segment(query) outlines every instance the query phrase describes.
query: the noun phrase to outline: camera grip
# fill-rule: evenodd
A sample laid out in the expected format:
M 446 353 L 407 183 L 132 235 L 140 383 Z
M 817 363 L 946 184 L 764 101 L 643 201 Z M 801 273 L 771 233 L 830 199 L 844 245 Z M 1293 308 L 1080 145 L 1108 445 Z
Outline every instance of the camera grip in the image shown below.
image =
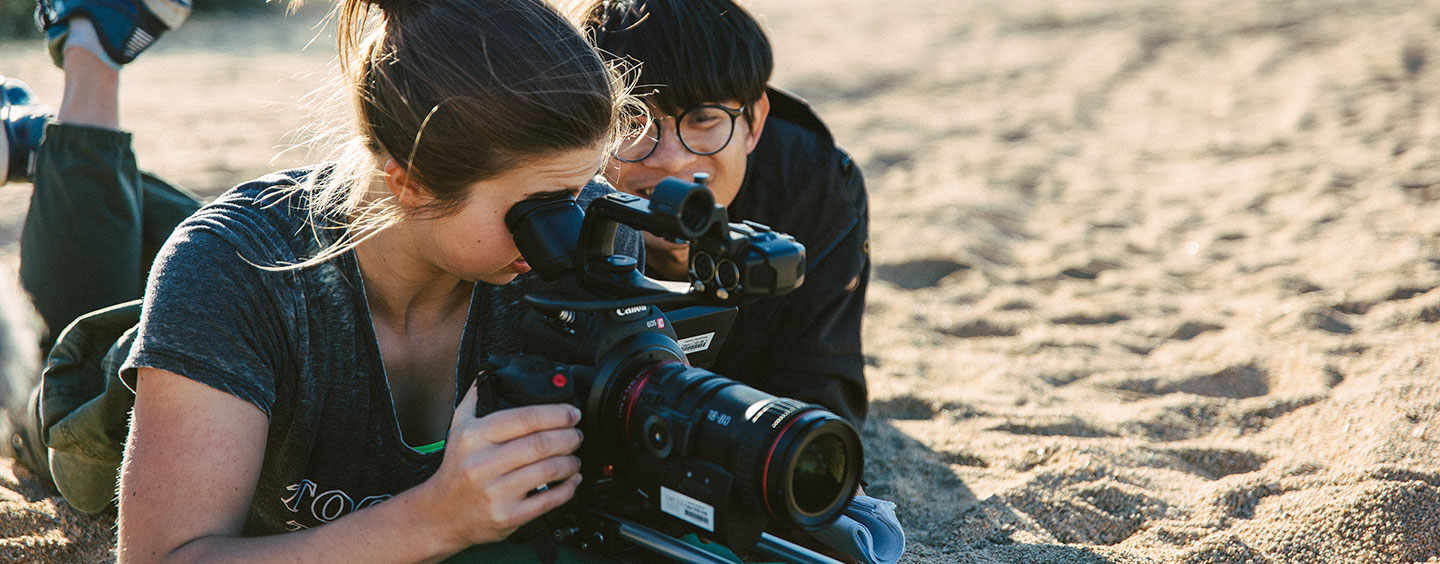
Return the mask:
M 480 417 L 505 408 L 542 404 L 558 403 L 575 404 L 575 367 L 546 361 L 533 357 L 518 355 L 494 355 L 488 359 L 477 379 L 476 417 Z

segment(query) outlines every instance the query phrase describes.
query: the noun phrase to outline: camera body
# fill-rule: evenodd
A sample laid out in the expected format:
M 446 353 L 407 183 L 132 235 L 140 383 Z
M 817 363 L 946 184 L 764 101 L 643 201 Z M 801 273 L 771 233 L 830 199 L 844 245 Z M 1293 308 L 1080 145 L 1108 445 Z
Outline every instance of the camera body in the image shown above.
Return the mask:
M 585 440 L 579 452 L 585 481 L 567 508 L 540 522 L 558 538 L 578 537 L 582 544 L 598 544 L 605 531 L 588 530 L 585 515 L 603 512 L 671 534 L 693 532 L 734 548 L 753 547 L 767 528 L 818 530 L 838 517 L 853 496 L 864 464 L 859 435 L 848 421 L 816 405 L 778 397 L 689 364 L 671 317 L 708 316 L 751 297 L 783 294 L 803 282 L 804 248 L 792 238 L 755 223 L 731 223 L 703 183 L 669 178 L 657 185 L 650 200 L 616 192 L 597 199 L 583 213 L 570 198 L 560 197 L 518 203 L 505 217 L 522 253 L 547 286 L 545 291 L 525 296 L 530 308 L 521 326 L 524 353 L 490 356 L 478 381 L 477 415 L 508 407 L 546 403 L 567 403 L 580 407 Z M 643 277 L 634 258 L 613 253 L 614 234 L 621 223 L 659 235 L 690 241 L 690 281 L 678 286 Z

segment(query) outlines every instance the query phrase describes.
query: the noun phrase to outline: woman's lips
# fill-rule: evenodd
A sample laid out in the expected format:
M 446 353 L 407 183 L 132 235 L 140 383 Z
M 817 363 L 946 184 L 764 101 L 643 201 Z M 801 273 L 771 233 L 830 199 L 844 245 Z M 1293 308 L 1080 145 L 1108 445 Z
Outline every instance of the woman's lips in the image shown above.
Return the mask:
M 510 269 L 518 274 L 523 274 L 530 271 L 531 267 L 525 259 L 520 258 L 513 261 L 510 265 Z

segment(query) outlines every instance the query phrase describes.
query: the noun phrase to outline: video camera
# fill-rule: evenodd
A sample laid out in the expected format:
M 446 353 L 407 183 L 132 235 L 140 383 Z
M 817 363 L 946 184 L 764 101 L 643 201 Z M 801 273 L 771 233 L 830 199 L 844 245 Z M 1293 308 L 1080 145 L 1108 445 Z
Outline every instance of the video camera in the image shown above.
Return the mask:
M 578 452 L 584 480 L 573 501 L 516 532 L 536 546 L 543 561 L 554 557 L 554 540 L 605 554 L 633 546 L 679 561 L 725 562 L 673 536 L 694 533 L 734 549 L 754 549 L 768 556 L 794 562 L 834 562 L 766 532 L 778 529 L 816 531 L 833 522 L 852 500 L 863 469 L 860 435 L 848 421 L 818 406 L 769 394 L 688 363 L 682 341 L 700 339 L 717 349 L 736 304 L 751 298 L 784 294 L 803 282 L 805 248 L 790 237 L 753 222 L 730 223 L 725 208 L 716 204 L 702 174 L 693 183 L 670 177 L 657 184 L 650 199 L 616 192 L 593 200 L 585 212 L 568 196 L 522 201 L 507 212 L 506 223 L 523 255 L 546 288 L 525 296 L 529 309 L 521 327 L 523 353 L 491 356 L 478 380 L 477 416 L 508 407 L 546 403 L 567 403 L 580 407 L 585 440 Z M 615 253 L 614 240 L 619 224 L 690 242 L 689 283 L 667 283 L 644 277 L 635 258 Z M 677 334 L 675 325 L 704 327 L 708 318 L 723 318 L 722 327 L 709 323 L 710 334 Z

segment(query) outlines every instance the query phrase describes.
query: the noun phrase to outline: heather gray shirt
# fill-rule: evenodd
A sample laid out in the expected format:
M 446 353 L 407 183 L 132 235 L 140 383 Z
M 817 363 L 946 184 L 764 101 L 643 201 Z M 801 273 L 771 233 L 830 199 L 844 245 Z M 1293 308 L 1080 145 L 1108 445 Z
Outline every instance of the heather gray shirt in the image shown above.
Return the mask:
M 402 440 L 353 251 L 304 270 L 268 271 L 255 265 L 291 264 L 313 256 L 339 233 L 339 229 L 313 229 L 306 224 L 301 192 L 282 189 L 297 184 L 308 170 L 275 173 L 232 189 L 179 225 L 155 261 L 149 279 L 137 338 L 121 374 L 132 387 L 137 366 L 171 371 L 253 403 L 270 418 L 261 474 L 243 533 L 249 537 L 314 527 L 384 500 L 427 479 L 437 468 L 444 452 L 421 453 Z M 519 351 L 516 330 L 524 310 L 520 300 L 523 282 L 500 286 L 476 283 L 454 373 L 457 391 L 467 389 L 481 362 L 491 353 Z M 642 250 L 638 233 L 625 228 L 617 238 L 617 248 L 637 257 Z M 591 183 L 582 195 L 582 204 L 612 189 L 602 183 Z

